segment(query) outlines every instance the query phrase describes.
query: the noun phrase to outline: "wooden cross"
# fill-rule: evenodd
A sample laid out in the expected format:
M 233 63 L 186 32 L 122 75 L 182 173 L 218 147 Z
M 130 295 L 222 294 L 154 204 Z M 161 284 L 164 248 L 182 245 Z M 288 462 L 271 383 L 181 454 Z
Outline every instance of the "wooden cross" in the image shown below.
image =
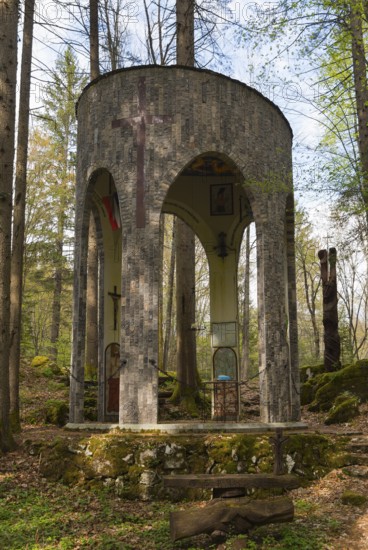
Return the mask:
M 270 437 L 269 440 L 273 446 L 274 452 L 274 464 L 273 473 L 276 475 L 280 475 L 284 474 L 283 453 L 283 446 L 285 442 L 290 438 L 286 437 L 283 437 L 283 430 L 280 428 L 276 428 L 275 432 L 275 437 Z
M 137 179 L 136 184 L 137 188 L 136 193 L 136 228 L 145 228 L 145 173 L 144 169 L 145 153 L 146 124 L 161 124 L 165 122 L 171 122 L 174 118 L 170 115 L 148 115 L 146 105 L 146 78 L 141 76 L 138 80 L 138 115 L 134 117 L 115 119 L 112 122 L 112 128 L 127 127 L 131 127 L 135 130 L 137 149 Z
M 114 293 L 108 292 L 108 295 L 112 298 L 113 302 L 113 309 L 114 317 L 113 315 L 114 325 L 114 331 L 117 330 L 117 320 L 118 312 L 119 298 L 121 298 L 121 294 L 117 294 L 117 288 L 118 287 L 114 286 Z

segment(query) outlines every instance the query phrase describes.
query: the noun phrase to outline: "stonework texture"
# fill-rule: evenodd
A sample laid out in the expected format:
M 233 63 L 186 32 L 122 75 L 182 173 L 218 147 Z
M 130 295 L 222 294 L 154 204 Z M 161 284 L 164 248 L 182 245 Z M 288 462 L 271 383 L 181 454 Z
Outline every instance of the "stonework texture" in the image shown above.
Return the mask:
M 291 154 L 292 132 L 284 116 L 276 106 L 248 86 L 213 72 L 183 67 L 144 66 L 121 70 L 101 76 L 86 88 L 77 105 L 78 127 L 78 155 L 76 205 L 76 236 L 73 365 L 71 384 L 71 422 L 83 420 L 83 383 L 86 265 L 86 254 L 90 200 L 95 174 L 103 168 L 113 176 L 119 198 L 122 227 L 122 261 L 121 360 L 125 360 L 120 386 L 120 423 L 155 423 L 157 419 L 157 373 L 149 362 L 158 360 L 158 303 L 161 268 L 160 214 L 166 194 L 180 172 L 198 155 L 209 152 L 224 155 L 234 163 L 242 175 L 256 226 L 258 254 L 258 295 L 260 314 L 260 367 L 261 419 L 265 421 L 285 421 L 298 420 L 299 408 L 293 238 L 293 221 L 286 215 L 287 207 L 292 201 Z

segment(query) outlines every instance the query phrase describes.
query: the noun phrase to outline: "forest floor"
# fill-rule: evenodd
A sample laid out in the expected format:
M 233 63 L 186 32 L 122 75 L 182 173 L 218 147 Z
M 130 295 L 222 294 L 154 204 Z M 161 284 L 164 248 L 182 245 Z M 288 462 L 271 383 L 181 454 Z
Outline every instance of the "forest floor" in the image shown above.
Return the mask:
M 21 394 L 23 423 L 22 432 L 16 436 L 17 449 L 0 458 L 0 548 L 5 550 L 28 549 L 89 549 L 124 550 L 183 549 L 192 550 L 210 548 L 220 550 L 260 549 L 317 550 L 368 550 L 368 504 L 355 505 L 343 503 L 342 496 L 347 489 L 368 497 L 368 466 L 357 466 L 334 470 L 305 488 L 300 488 L 289 492 L 295 506 L 295 517 L 292 523 L 270 525 L 256 529 L 247 535 L 228 537 L 225 541 L 215 540 L 205 534 L 182 542 L 171 543 L 169 533 L 169 512 L 181 506 L 168 502 L 123 501 L 106 488 L 69 487 L 58 483 L 50 483 L 39 474 L 39 458 L 26 452 L 26 441 L 48 441 L 57 437 L 80 438 L 81 434 L 37 422 L 37 411 L 47 399 L 66 396 L 66 388 L 55 382 L 43 383 L 27 369 L 23 377 Z M 309 424 L 309 432 L 328 433 L 347 435 L 353 440 L 368 440 L 368 405 L 361 405 L 361 415 L 348 424 L 325 427 L 323 414 L 313 414 L 303 409 L 303 420 Z M 248 394 L 249 402 L 253 400 L 254 410 L 249 410 L 249 415 L 256 414 L 256 396 Z M 202 507 L 204 502 L 186 503 L 182 507 Z M 27 423 L 28 418 L 33 418 L 33 424 Z

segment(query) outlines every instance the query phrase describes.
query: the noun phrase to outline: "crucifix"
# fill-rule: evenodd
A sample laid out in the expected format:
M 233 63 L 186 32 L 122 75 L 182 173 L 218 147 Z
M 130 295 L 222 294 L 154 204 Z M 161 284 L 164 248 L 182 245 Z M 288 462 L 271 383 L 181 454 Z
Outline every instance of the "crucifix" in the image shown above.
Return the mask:
M 137 116 L 112 120 L 112 128 L 127 127 L 132 127 L 135 132 L 137 151 L 137 169 L 136 192 L 136 228 L 145 228 L 145 173 L 144 168 L 145 154 L 146 124 L 162 124 L 165 122 L 171 122 L 174 118 L 170 115 L 148 115 L 146 105 L 146 78 L 141 76 L 138 80 L 138 112 Z
M 114 331 L 117 330 L 117 322 L 118 312 L 119 298 L 121 298 L 121 295 L 117 293 L 117 288 L 118 287 L 114 286 L 114 292 L 108 292 L 108 295 L 112 298 L 113 302 L 113 313 Z

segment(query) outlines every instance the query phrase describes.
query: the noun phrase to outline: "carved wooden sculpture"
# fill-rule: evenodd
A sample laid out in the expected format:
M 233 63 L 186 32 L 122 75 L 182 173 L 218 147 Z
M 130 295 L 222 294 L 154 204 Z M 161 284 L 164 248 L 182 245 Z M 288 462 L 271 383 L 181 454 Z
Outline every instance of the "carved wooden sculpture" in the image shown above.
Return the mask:
M 320 260 L 320 265 L 323 293 L 323 315 L 324 337 L 324 364 L 325 370 L 329 372 L 335 370 L 340 366 L 340 339 L 338 329 L 337 291 L 336 268 L 336 248 L 329 248 L 328 254 L 326 250 L 321 250 L 317 253 Z

